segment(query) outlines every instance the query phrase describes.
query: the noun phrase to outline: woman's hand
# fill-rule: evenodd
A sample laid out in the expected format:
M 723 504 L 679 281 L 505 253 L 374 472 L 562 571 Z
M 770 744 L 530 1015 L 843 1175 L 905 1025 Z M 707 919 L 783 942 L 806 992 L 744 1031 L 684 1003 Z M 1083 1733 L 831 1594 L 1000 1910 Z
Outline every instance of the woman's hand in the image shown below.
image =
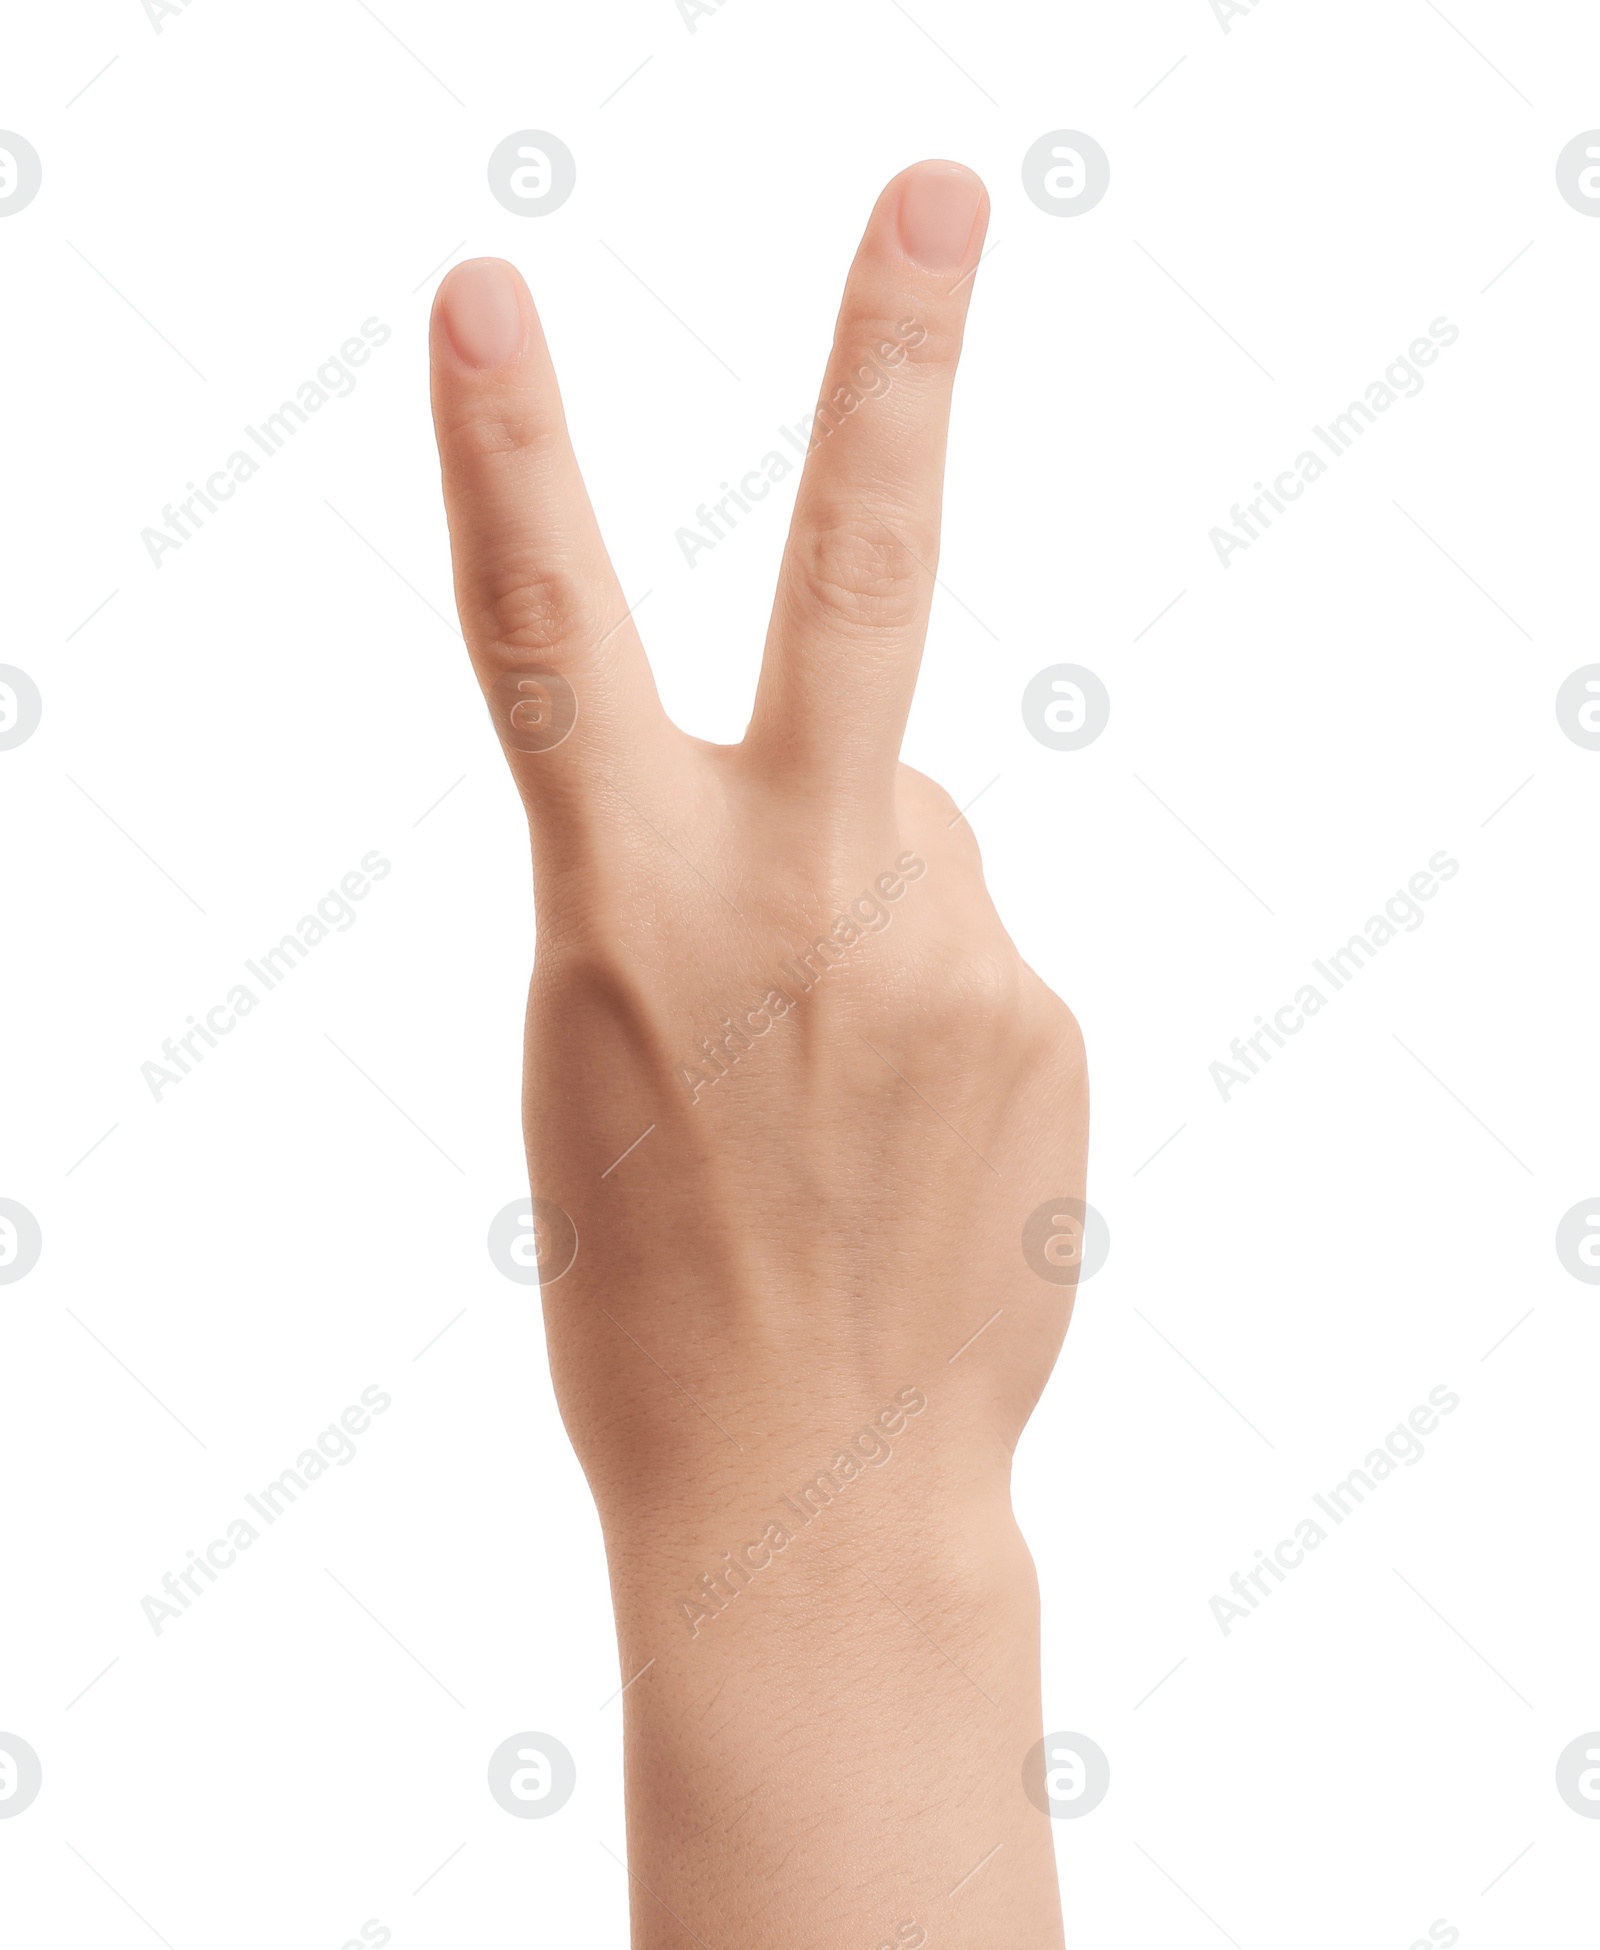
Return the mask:
M 956 164 L 923 163 L 891 182 L 874 210 L 847 285 L 784 559 L 750 729 L 739 747 L 709 746 L 669 724 L 585 495 L 538 318 L 521 278 L 495 259 L 462 264 L 443 282 L 432 325 L 433 395 L 463 632 L 532 825 L 539 943 L 526 1025 L 525 1119 L 554 1385 L 604 1524 L 622 1648 L 627 1718 L 628 1802 L 636 1945 L 757 1945 L 773 1950 L 931 1941 L 1023 1949 L 1060 1942 L 1048 1822 L 1023 1792 L 1024 1759 L 1039 1734 L 1036 1592 L 1008 1499 L 1010 1458 L 1066 1333 L 1073 1287 L 1032 1271 L 1022 1234 L 1042 1203 L 1082 1199 L 1088 1100 L 1077 1025 L 1017 954 L 985 893 L 973 832 L 941 788 L 897 762 L 933 594 L 951 387 L 988 212 L 981 182 Z

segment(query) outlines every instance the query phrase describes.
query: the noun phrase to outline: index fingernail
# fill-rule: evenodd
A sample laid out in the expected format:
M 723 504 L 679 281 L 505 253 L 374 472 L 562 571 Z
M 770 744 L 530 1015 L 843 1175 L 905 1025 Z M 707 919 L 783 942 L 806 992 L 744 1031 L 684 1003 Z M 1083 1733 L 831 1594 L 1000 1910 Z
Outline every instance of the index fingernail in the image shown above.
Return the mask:
M 456 268 L 442 283 L 439 300 L 442 321 L 454 350 L 464 363 L 482 371 L 508 363 L 522 348 L 524 329 L 515 276 L 509 265 L 498 259 L 475 259 Z

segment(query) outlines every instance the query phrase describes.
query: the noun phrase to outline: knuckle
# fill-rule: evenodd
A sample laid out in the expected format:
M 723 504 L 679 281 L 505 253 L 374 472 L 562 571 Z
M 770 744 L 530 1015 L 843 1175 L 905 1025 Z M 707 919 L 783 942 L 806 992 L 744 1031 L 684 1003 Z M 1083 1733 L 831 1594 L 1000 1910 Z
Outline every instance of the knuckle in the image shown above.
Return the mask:
M 962 335 L 958 312 L 941 303 L 912 313 L 896 312 L 892 316 L 877 308 L 851 311 L 842 321 L 836 342 L 836 360 L 847 383 L 855 373 L 857 387 L 868 392 L 885 391 L 905 373 L 924 368 L 949 369 L 959 358 Z
M 476 602 L 477 633 L 492 653 L 510 665 L 532 661 L 558 666 L 571 662 L 595 640 L 598 610 L 594 591 L 580 575 L 515 556 L 479 577 Z
M 909 1003 L 909 1012 L 942 1049 L 951 1054 L 987 1050 L 1016 1031 L 1022 997 L 1022 969 L 1014 954 L 942 943 L 935 949 L 924 944 L 912 966 L 905 971 L 905 994 L 893 1004 L 897 1014 Z
M 951 1022 L 969 1023 L 986 1035 L 999 1026 L 1015 1024 L 1021 992 L 1020 969 L 1014 957 L 969 949 L 956 956 L 945 971 L 936 1006 Z
M 919 617 L 926 598 L 927 574 L 918 559 L 918 552 L 888 529 L 866 517 L 851 518 L 831 515 L 798 531 L 792 541 L 788 568 L 792 596 L 802 607 L 847 630 L 875 631 L 907 626 Z
M 440 443 L 448 462 L 464 470 L 484 468 L 503 456 L 536 453 L 552 443 L 558 430 L 546 412 L 508 400 L 493 414 L 476 409 L 461 414 L 440 426 Z
M 899 784 L 904 803 L 942 830 L 949 831 L 960 816 L 961 810 L 948 790 L 932 778 L 903 762 L 899 769 Z
M 1068 1005 L 1040 984 L 1037 1009 L 1034 1014 L 1033 1031 L 1042 1058 L 1074 1077 L 1081 1078 L 1087 1073 L 1087 1049 L 1080 1023 Z

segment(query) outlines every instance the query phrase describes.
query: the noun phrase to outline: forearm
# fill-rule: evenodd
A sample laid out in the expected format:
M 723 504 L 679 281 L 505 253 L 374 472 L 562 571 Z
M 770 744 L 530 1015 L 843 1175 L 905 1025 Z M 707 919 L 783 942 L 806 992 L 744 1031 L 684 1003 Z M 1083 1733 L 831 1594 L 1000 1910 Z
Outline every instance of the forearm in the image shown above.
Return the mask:
M 1032 1564 L 1001 1485 L 974 1491 L 948 1459 L 929 1456 L 934 1431 L 908 1426 L 895 1454 L 819 1501 L 815 1455 L 747 1458 L 739 1492 L 718 1491 L 659 1510 L 644 1529 L 613 1518 L 607 1530 L 625 1680 L 628 1832 L 636 1950 L 679 1950 L 688 1940 L 786 1950 L 910 1950 L 917 1944 L 1039 1950 L 1062 1943 L 1049 1823 L 1023 1792 L 1023 1760 L 1040 1736 L 1038 1597 Z

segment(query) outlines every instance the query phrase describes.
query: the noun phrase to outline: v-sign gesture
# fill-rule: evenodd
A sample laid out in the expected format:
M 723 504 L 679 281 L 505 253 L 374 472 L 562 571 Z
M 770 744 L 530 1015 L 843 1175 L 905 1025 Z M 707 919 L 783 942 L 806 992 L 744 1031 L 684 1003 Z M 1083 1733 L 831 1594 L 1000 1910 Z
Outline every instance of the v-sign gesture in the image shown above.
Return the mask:
M 704 744 L 669 723 L 586 497 L 537 314 L 522 280 L 498 260 L 464 263 L 443 282 L 432 325 L 433 396 L 463 633 L 532 826 L 539 941 L 526 1027 L 525 1118 L 552 1370 L 564 1417 L 597 1499 L 610 1557 L 624 1680 L 649 1666 L 624 1695 L 635 1945 L 798 1950 L 891 1943 L 1032 1950 L 1061 1942 L 1040 1739 L 1036 1588 L 1008 1503 L 1011 1455 L 1067 1331 L 1075 1273 L 1070 1207 L 1082 1196 L 1088 1104 L 1080 1038 L 1070 1013 L 1021 961 L 989 902 L 971 829 L 943 790 L 898 762 L 933 594 L 951 391 L 988 213 L 982 184 L 957 164 L 922 163 L 879 197 L 849 277 L 776 593 L 751 725 L 738 747 Z M 1047 1253 L 1024 1243 L 1044 1206 Z

